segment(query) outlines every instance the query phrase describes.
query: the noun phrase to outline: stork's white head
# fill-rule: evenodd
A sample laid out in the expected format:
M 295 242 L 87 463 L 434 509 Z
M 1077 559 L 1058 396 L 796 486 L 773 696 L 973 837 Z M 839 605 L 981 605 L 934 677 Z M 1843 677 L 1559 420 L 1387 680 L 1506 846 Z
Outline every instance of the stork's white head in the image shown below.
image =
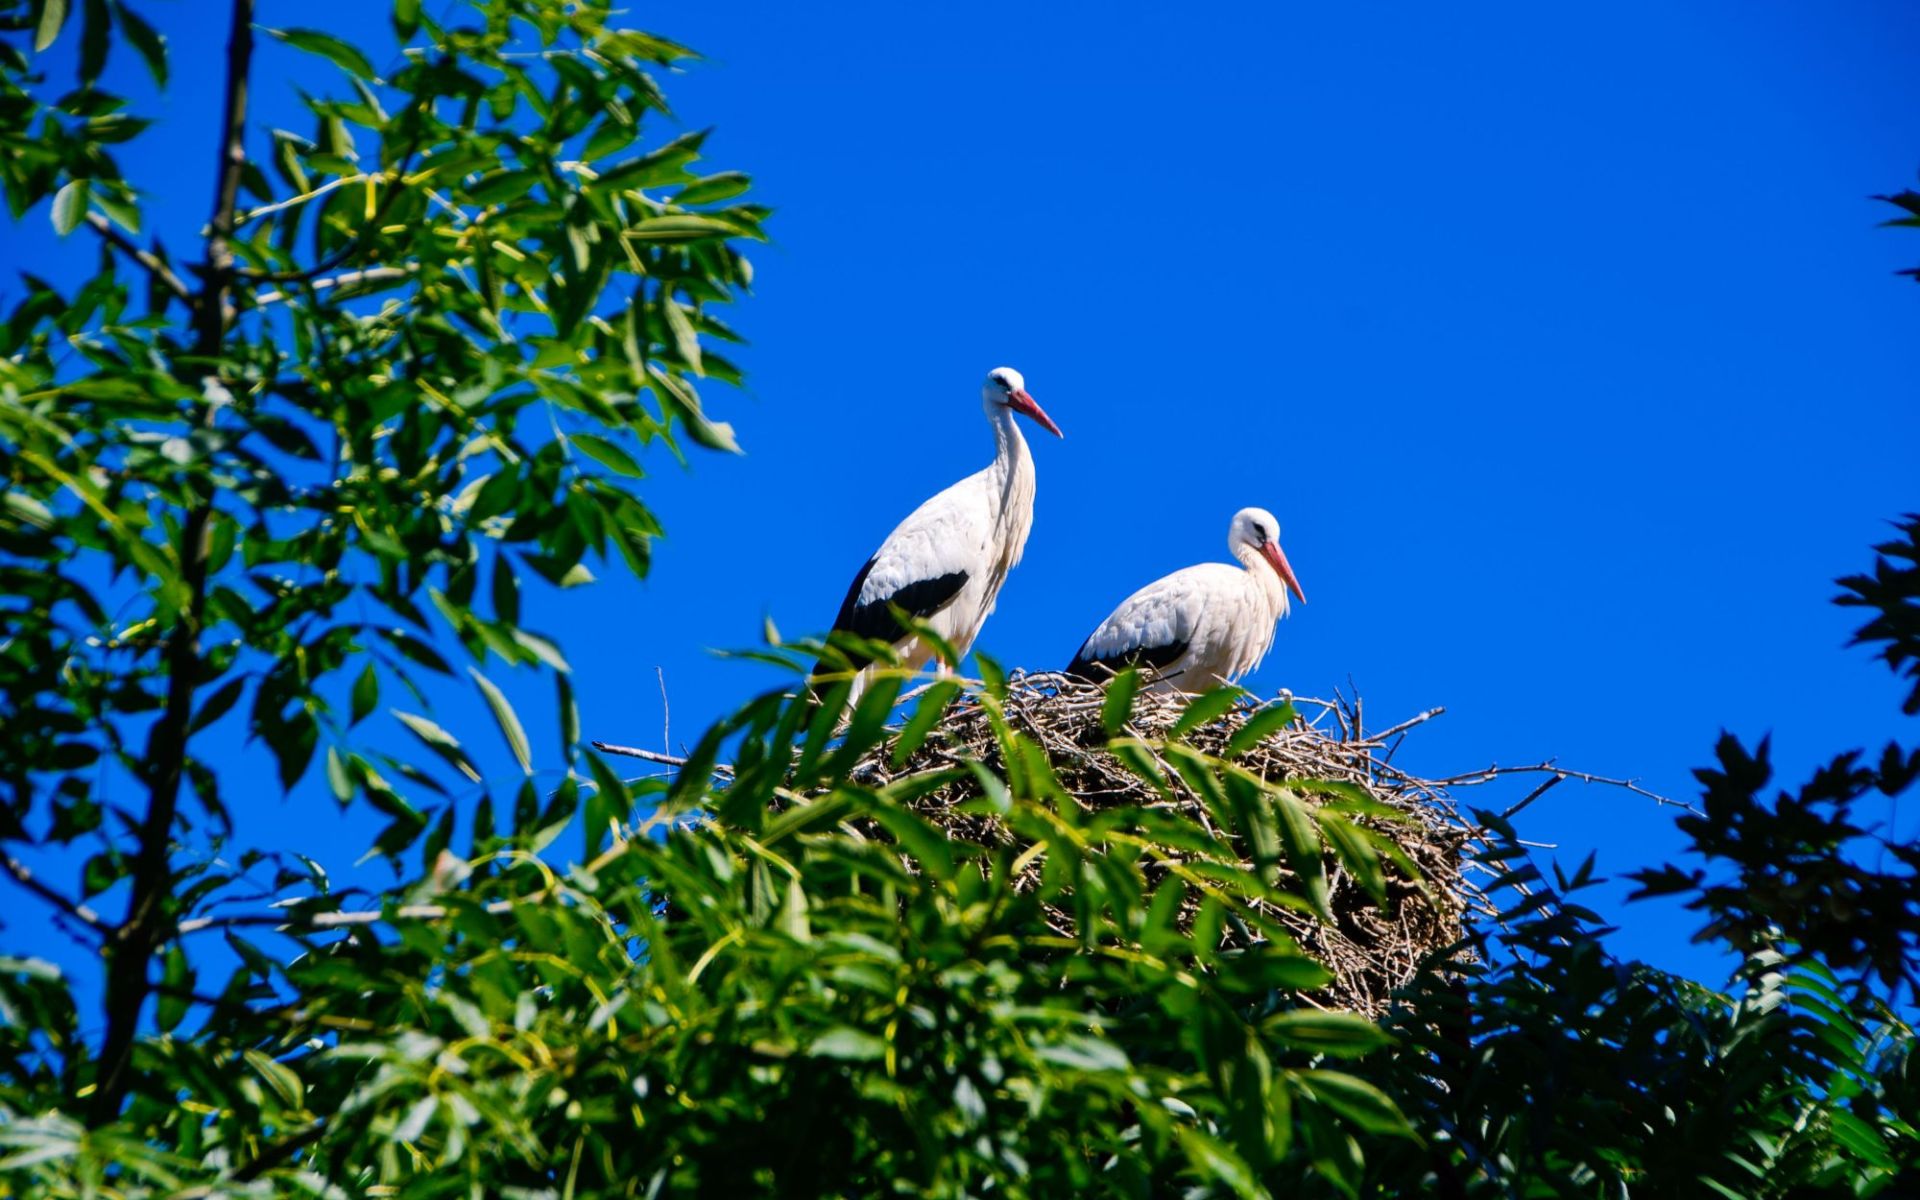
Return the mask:
M 990 415 L 1003 408 L 1026 415 L 1059 438 L 1064 436 L 1059 428 L 1044 412 L 1025 389 L 1024 378 L 1018 370 L 1008 367 L 998 367 L 990 372 L 983 386 L 983 403 Z
M 1256 556 L 1264 560 L 1292 593 L 1304 603 L 1305 599 L 1301 586 L 1279 544 L 1280 526 L 1275 516 L 1263 508 L 1249 507 L 1234 514 L 1229 533 L 1229 547 L 1237 558 L 1252 567 L 1251 558 Z

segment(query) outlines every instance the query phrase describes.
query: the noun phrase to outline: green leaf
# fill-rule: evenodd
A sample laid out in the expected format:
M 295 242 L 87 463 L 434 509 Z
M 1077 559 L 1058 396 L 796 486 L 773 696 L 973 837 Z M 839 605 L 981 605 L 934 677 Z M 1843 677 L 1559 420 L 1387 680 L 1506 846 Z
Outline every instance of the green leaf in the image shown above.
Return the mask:
M 144 61 L 157 86 L 164 88 L 168 81 L 168 62 L 165 38 L 127 5 L 116 0 L 115 12 L 129 42 Z
M 960 682 L 952 679 L 943 679 L 932 684 L 922 696 L 913 714 L 896 738 L 891 758 L 895 770 L 901 767 L 923 743 L 930 732 L 938 723 L 952 701 L 962 690 Z
M 646 220 L 623 231 L 622 236 L 635 242 L 682 242 L 714 237 L 729 237 L 740 236 L 742 231 L 735 225 L 714 217 L 689 214 L 656 217 Z
M 1139 687 L 1140 677 L 1136 668 L 1128 667 L 1121 671 L 1108 683 L 1101 710 L 1103 728 L 1110 738 L 1120 736 L 1131 717 L 1134 701 Z
M 1419 1139 L 1393 1101 L 1375 1086 L 1345 1073 L 1323 1070 L 1307 1070 L 1296 1073 L 1295 1078 L 1305 1085 L 1308 1096 L 1321 1102 L 1365 1132 Z
M 1169 738 L 1177 739 L 1194 729 L 1212 722 L 1231 710 L 1245 693 L 1243 689 L 1229 686 L 1213 689 L 1195 698 L 1182 713 L 1169 732 Z
M 508 170 L 486 176 L 467 191 L 467 200 L 473 204 L 483 206 L 499 204 L 520 198 L 528 193 L 540 182 L 539 176 L 530 170 Z
M 710 449 L 739 453 L 740 449 L 730 424 L 712 421 L 706 416 L 696 393 L 684 379 L 648 364 L 646 370 L 656 394 L 660 396 L 664 406 L 680 418 L 689 437 L 697 444 Z
M 162 984 L 158 995 L 155 1020 L 158 1028 L 163 1032 L 169 1032 L 179 1025 L 189 1008 L 192 975 L 183 947 L 176 941 L 168 945 L 163 958 Z
M 1302 801 L 1290 789 L 1276 788 L 1271 791 L 1275 814 L 1279 820 L 1279 830 L 1289 866 L 1305 887 L 1307 897 L 1324 917 L 1330 914 L 1330 896 L 1323 863 L 1322 848 L 1315 821 L 1308 813 Z
M 376 670 L 372 662 L 367 662 L 352 687 L 350 725 L 356 724 L 372 712 L 378 701 L 379 687 Z
M 106 0 L 85 0 L 85 17 L 83 26 L 78 74 L 83 83 L 91 83 L 98 79 L 104 68 L 111 41 L 112 19 Z
M 1108 1040 L 1083 1034 L 1067 1033 L 1058 1042 L 1037 1046 L 1034 1052 L 1036 1057 L 1055 1065 L 1086 1072 L 1127 1071 L 1132 1065 L 1124 1050 Z
M 197 732 L 211 725 L 230 710 L 240 697 L 246 682 L 245 677 L 237 677 L 224 684 L 205 701 L 189 726 L 189 733 Z
M 512 707 L 500 689 L 476 669 L 469 667 L 469 672 L 485 698 L 514 756 L 524 772 L 531 773 L 530 744 L 523 727 Z
M 871 815 L 893 835 L 903 849 L 912 856 L 935 879 L 948 880 L 954 876 L 955 864 L 950 843 L 944 834 L 919 816 L 900 807 L 884 803 L 875 807 Z
M 34 38 L 33 46 L 36 53 L 43 52 L 54 43 L 67 18 L 69 10 L 69 0 L 42 0 L 39 19 Z
M 1322 833 L 1339 861 L 1377 904 L 1386 903 L 1385 879 L 1379 856 L 1366 832 L 1342 816 L 1322 808 L 1315 812 Z
M 1829 1110 L 1828 1117 L 1835 1138 L 1867 1162 L 1875 1166 L 1891 1170 L 1897 1165 L 1879 1132 L 1846 1109 L 1836 1107 Z
M 421 0 L 394 0 L 392 12 L 392 20 L 396 33 L 402 38 L 410 38 L 418 29 L 421 16 Z
M 799 942 L 810 942 L 812 938 L 809 917 L 809 906 L 805 890 L 798 875 L 788 877 L 785 900 L 776 925 L 779 931 Z
M 746 191 L 751 183 L 747 175 L 737 172 L 724 172 L 704 177 L 688 184 L 673 196 L 673 203 L 684 206 L 715 202 L 732 198 Z
M 361 51 L 344 40 L 317 30 L 299 28 L 283 30 L 269 28 L 264 31 L 293 47 L 326 58 L 352 74 L 370 80 L 375 78 L 374 66 Z
M 517 625 L 520 619 L 520 598 L 518 581 L 509 556 L 503 552 L 495 557 L 491 581 L 491 593 L 496 620 Z
M 297 1109 L 304 1106 L 304 1085 L 299 1075 L 289 1066 L 276 1060 L 259 1049 L 248 1048 L 243 1051 L 243 1055 L 249 1065 L 287 1107 Z
M 1231 1148 L 1200 1130 L 1184 1125 L 1174 1127 L 1174 1132 L 1193 1170 L 1203 1178 L 1214 1179 L 1224 1184 L 1244 1200 L 1271 1200 L 1270 1193 L 1261 1186 L 1249 1165 Z
M 1271 735 L 1290 726 L 1297 715 L 1290 701 L 1278 704 L 1265 706 L 1255 711 L 1229 740 L 1223 756 L 1228 759 L 1234 758 L 1258 745 Z
M 472 782 L 479 783 L 482 778 L 456 738 L 436 723 L 423 716 L 398 710 L 389 711 L 420 739 L 429 749 L 458 770 Z
M 83 221 L 87 210 L 89 195 L 89 183 L 83 179 L 74 179 L 65 184 L 54 196 L 51 208 L 51 220 L 56 233 L 62 237 L 70 233 Z
M 563 672 L 555 672 L 562 754 L 569 762 L 580 739 L 579 712 L 568 676 Z
M 351 801 L 355 792 L 355 783 L 346 761 L 336 746 L 328 746 L 326 758 L 326 771 L 330 787 L 337 801 L 343 805 Z
M 697 334 L 685 310 L 668 294 L 663 291 L 658 303 L 676 350 L 683 362 L 697 374 L 702 373 L 701 349 Z
M 1371 1022 L 1356 1014 L 1308 1009 L 1296 1009 L 1277 1013 L 1260 1022 L 1263 1029 L 1302 1049 L 1342 1057 L 1356 1057 L 1389 1044 L 1392 1039 Z
M 875 1035 L 847 1026 L 838 1026 L 829 1030 L 813 1041 L 807 1052 L 812 1056 L 850 1061 L 868 1061 L 880 1059 L 885 1053 L 885 1042 Z
M 568 435 L 569 442 L 595 461 L 622 475 L 636 478 L 643 477 L 645 472 L 635 459 L 623 448 L 606 438 L 592 434 L 581 433 Z

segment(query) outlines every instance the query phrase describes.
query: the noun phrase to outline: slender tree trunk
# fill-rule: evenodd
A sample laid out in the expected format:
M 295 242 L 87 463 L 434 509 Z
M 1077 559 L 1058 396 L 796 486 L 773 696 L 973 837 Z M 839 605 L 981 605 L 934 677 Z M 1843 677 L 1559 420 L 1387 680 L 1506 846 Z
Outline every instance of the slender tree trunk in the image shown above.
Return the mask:
M 131 1084 L 130 1062 L 141 1013 L 151 990 L 150 969 L 153 956 L 172 934 L 170 849 L 186 757 L 190 719 L 202 665 L 200 637 L 205 605 L 209 523 L 214 509 L 211 495 L 201 497 L 183 525 L 180 547 L 182 575 L 189 602 L 172 631 L 167 646 L 168 682 L 165 709 L 150 734 L 145 771 L 149 789 L 148 809 L 140 829 L 127 916 L 107 948 L 106 1026 L 91 1113 L 95 1126 L 116 1120 Z M 240 178 L 245 161 L 244 128 L 252 47 L 253 0 L 234 0 L 229 35 L 224 112 L 202 287 L 193 306 L 195 355 L 208 362 L 219 358 L 227 335 L 227 314 L 234 269 L 231 244 Z M 210 422 L 214 408 L 209 399 L 200 420 Z

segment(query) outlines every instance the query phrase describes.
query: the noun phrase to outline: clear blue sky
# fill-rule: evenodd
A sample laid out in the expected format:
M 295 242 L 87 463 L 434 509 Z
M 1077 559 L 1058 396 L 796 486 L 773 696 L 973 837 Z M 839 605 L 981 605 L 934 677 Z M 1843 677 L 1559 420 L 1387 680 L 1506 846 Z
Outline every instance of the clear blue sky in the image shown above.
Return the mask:
M 1535 5 L 663 5 L 635 19 L 710 56 L 667 88 L 688 127 L 715 125 L 711 163 L 754 173 L 777 243 L 759 252 L 757 294 L 730 317 L 749 337 L 750 394 L 709 398 L 749 451 L 735 460 L 697 452 L 689 471 L 657 452 L 641 491 L 667 523 L 652 578 L 537 598 L 529 624 L 560 635 L 574 662 L 590 736 L 660 746 L 664 670 L 677 745 L 771 680 L 760 668 L 711 659 L 706 648 L 754 644 L 766 615 L 791 634 L 825 627 L 854 571 L 898 518 L 991 455 L 977 385 L 990 366 L 1013 364 L 1069 437 L 1034 441 L 1041 483 L 1034 534 L 979 645 L 1009 665 L 1057 668 L 1114 602 L 1161 572 L 1223 554 L 1227 517 L 1244 504 L 1274 509 L 1307 594 L 1250 686 L 1315 694 L 1357 686 L 1376 723 L 1447 707 L 1402 753 L 1430 774 L 1549 758 L 1686 798 L 1722 727 L 1752 738 L 1770 732 L 1788 778 L 1835 750 L 1911 733 L 1885 668 L 1841 647 L 1858 619 L 1831 606 L 1832 577 L 1864 567 L 1884 519 L 1920 506 L 1920 289 L 1891 272 L 1920 261 L 1920 236 L 1875 228 L 1891 211 L 1866 197 L 1910 184 L 1920 163 L 1920 12 L 1894 0 L 1844 5 L 1663 0 L 1593 8 Z M 123 162 L 153 188 L 152 224 L 182 248 L 206 211 L 218 42 L 212 3 L 154 3 L 178 59 L 164 125 Z M 1625 793 L 1566 784 L 1528 812 L 1526 835 L 1619 873 L 1676 852 L 1670 816 Z M 236 743 L 223 762 L 246 840 L 298 846 L 345 872 L 377 828 L 363 813 L 340 817 L 317 779 L 283 803 L 264 760 Z M 1622 951 L 1719 979 L 1674 908 L 1606 904 Z M 43 208 L 0 236 L 5 263 L 73 280 L 96 252 L 84 235 L 53 244 Z M 302 127 L 293 86 L 327 87 L 326 69 L 268 44 L 255 85 L 260 121 Z M 261 21 L 384 37 L 383 5 L 262 2 Z M 507 796 L 518 776 L 476 699 L 450 692 L 436 712 L 470 739 Z M 497 673 L 535 729 L 536 755 L 554 766 L 549 684 Z M 124 52 L 111 82 L 146 95 Z

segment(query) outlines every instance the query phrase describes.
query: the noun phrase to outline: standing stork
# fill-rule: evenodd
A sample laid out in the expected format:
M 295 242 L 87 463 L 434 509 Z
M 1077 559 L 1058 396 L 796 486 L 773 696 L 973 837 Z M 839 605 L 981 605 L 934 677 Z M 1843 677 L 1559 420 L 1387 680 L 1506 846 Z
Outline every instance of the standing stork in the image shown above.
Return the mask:
M 1150 677 L 1149 690 L 1199 692 L 1234 681 L 1258 666 L 1273 642 L 1277 621 L 1289 613 L 1289 590 L 1304 603 L 1305 596 L 1279 543 L 1279 525 L 1274 515 L 1254 506 L 1234 514 L 1227 544 L 1244 569 L 1211 562 L 1180 569 L 1137 591 L 1093 630 L 1067 668 L 1067 674 L 1098 681 L 1131 665 Z
M 995 438 L 996 454 L 991 464 L 931 497 L 899 524 L 855 576 L 831 629 L 892 643 L 905 666 L 917 670 L 934 656 L 935 648 L 902 626 L 890 610 L 893 605 L 926 624 L 964 657 L 979 633 L 1011 568 L 1019 562 L 1031 526 L 1035 484 L 1035 466 L 1014 415 L 1024 414 L 1058 437 L 1064 435 L 1026 390 L 1020 372 L 1002 366 L 991 371 L 982 387 L 982 402 Z M 855 656 L 854 697 L 865 689 L 869 660 Z M 826 670 L 824 662 L 813 670 L 816 678 Z

